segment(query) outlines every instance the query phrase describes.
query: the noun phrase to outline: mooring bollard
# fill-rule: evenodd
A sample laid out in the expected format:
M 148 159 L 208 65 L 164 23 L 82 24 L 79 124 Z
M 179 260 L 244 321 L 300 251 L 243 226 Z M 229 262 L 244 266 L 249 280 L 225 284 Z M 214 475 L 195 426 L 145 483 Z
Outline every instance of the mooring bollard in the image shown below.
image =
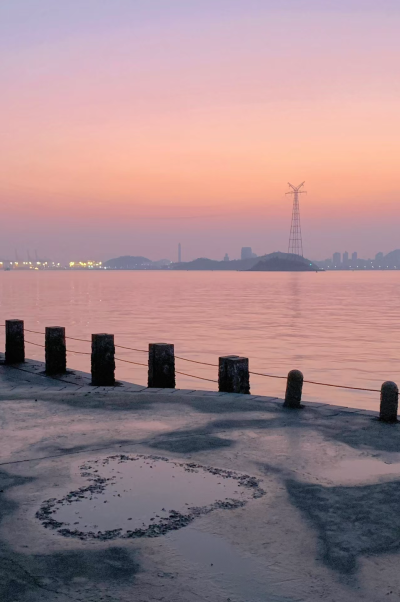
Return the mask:
M 99 386 L 111 386 L 115 385 L 115 359 L 114 334 L 106 334 L 92 334 L 91 372 L 92 376 L 92 385 Z
M 175 388 L 176 384 L 175 377 L 175 366 L 174 345 L 165 343 L 154 343 L 149 345 L 148 372 L 148 388 Z
M 20 363 L 25 361 L 24 331 L 24 324 L 23 320 L 17 320 L 6 320 L 5 325 L 5 361 L 7 364 Z
M 250 394 L 249 368 L 249 362 L 248 358 L 233 355 L 219 357 L 219 369 L 218 378 L 219 392 Z
M 397 422 L 398 404 L 398 386 L 393 381 L 387 381 L 382 384 L 381 388 L 380 409 L 380 413 L 379 420 L 386 422 Z
M 45 366 L 46 374 L 50 375 L 55 374 L 64 374 L 66 371 L 66 348 L 65 329 L 64 327 L 54 326 L 54 327 L 45 327 Z
M 287 384 L 285 396 L 284 407 L 293 408 L 299 408 L 303 407 L 301 403 L 302 392 L 303 382 L 303 375 L 301 371 L 297 370 L 293 370 L 288 373 Z

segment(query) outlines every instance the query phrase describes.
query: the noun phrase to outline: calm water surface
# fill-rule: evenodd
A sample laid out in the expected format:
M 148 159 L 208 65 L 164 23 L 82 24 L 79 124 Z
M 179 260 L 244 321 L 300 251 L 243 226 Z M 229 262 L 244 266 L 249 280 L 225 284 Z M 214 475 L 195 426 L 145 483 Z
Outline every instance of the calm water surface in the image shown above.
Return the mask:
M 27 329 L 43 331 L 45 326 L 64 325 L 68 336 L 87 339 L 95 332 L 114 332 L 116 344 L 145 350 L 149 342 L 173 342 L 176 355 L 216 364 L 219 355 L 234 354 L 250 357 L 250 370 L 283 376 L 293 367 L 302 370 L 306 379 L 345 385 L 378 388 L 385 379 L 400 382 L 400 274 L 396 272 L 278 273 L 207 272 L 114 272 L 0 272 L 0 321 L 10 318 L 23 318 Z M 336 389 L 305 384 L 304 399 L 376 409 L 379 403 L 379 394 Z M 285 384 L 282 380 L 252 376 L 251 392 L 282 397 Z M 117 378 L 145 384 L 147 377 L 146 367 L 117 362 Z M 177 360 L 177 370 L 211 379 L 217 379 L 217 368 L 197 365 Z M 177 387 L 215 389 L 214 383 L 177 375 Z M 90 355 L 68 354 L 68 367 L 90 371 Z M 118 350 L 117 357 L 142 363 L 148 361 L 145 353 Z M 27 357 L 43 360 L 44 348 L 27 344 Z M 69 350 L 90 352 L 90 344 L 69 340 Z M 43 344 L 43 336 L 26 332 L 27 341 Z M 4 348 L 4 328 L 0 328 L 0 348 Z

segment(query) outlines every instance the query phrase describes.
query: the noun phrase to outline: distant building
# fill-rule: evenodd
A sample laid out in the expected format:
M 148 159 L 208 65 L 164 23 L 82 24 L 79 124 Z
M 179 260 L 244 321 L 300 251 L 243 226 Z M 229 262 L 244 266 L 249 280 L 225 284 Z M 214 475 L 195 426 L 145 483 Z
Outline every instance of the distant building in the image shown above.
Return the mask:
M 62 264 L 48 261 L 8 261 L 2 266 L 7 269 L 20 270 L 33 270 L 56 269 L 60 269 Z
M 380 261 L 382 261 L 384 256 L 383 252 L 378 252 L 375 257 L 375 260 L 379 262 Z
M 348 266 L 349 262 L 349 254 L 346 250 L 343 254 L 343 264 L 344 266 Z
M 223 261 L 228 262 L 230 261 L 229 257 L 230 256 L 226 253 L 224 257 Z
M 257 255 L 256 254 L 252 252 L 252 248 L 250 247 L 242 247 L 241 252 L 241 260 L 253 258 L 257 257 Z
M 181 255 L 181 243 L 178 243 L 178 263 L 181 263 L 182 260 Z
M 69 262 L 69 269 L 79 270 L 86 269 L 102 269 L 102 262 L 94 261 L 73 261 Z
M 357 252 L 353 252 L 352 255 L 352 262 L 357 262 L 358 258 L 358 256 Z
M 333 262 L 333 267 L 336 267 L 341 265 L 341 254 L 340 252 L 337 252 L 333 253 L 333 258 L 332 256 Z

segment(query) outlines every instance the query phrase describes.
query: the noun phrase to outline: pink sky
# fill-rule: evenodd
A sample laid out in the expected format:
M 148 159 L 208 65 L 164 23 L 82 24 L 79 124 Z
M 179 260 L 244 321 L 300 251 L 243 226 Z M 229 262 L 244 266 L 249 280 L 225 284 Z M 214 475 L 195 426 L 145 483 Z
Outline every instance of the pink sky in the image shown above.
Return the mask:
M 307 194 L 301 202 L 305 254 L 317 259 L 345 249 L 369 255 L 399 247 L 400 153 L 400 118 L 399 105 L 400 11 L 394 3 L 346 2 L 307 2 L 196 0 L 189 7 L 181 0 L 169 0 L 167 11 L 157 0 L 71 1 L 62 6 L 49 0 L 16 0 L 0 9 L 1 94 L 0 187 L 2 214 L 0 229 L 0 256 L 13 258 L 14 250 L 38 249 L 40 254 L 64 259 L 86 256 L 103 259 L 125 253 L 175 259 L 177 243 L 182 242 L 185 260 L 200 256 L 240 255 L 240 247 L 250 245 L 259 253 L 286 249 L 290 222 L 290 200 L 285 194 L 288 180 L 296 184 L 306 179 Z

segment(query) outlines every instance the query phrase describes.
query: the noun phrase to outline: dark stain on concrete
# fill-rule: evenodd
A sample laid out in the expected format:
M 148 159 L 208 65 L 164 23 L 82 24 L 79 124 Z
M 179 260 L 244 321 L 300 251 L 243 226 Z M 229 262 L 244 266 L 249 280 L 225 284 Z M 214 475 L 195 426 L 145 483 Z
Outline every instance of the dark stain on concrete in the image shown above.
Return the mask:
M 175 453 L 192 453 L 196 452 L 223 448 L 232 446 L 235 443 L 231 440 L 212 435 L 205 432 L 192 430 L 186 431 L 177 431 L 161 435 L 147 443 L 150 447 Z
M 275 407 L 268 406 L 268 402 L 264 400 L 248 399 L 242 397 L 238 398 L 239 403 L 224 398 L 224 396 L 210 398 L 207 396 L 199 396 L 193 395 L 180 398 L 184 401 L 184 403 L 200 413 L 215 414 L 227 413 L 260 412 L 272 412 L 277 411 Z
M 92 594 L 96 600 L 97 585 L 112 582 L 132 582 L 140 568 L 135 556 L 135 551 L 115 546 L 100 550 L 77 550 L 38 555 L 15 553 L 5 541 L 0 540 L 0 602 L 13 602 L 36 599 L 52 601 L 64 595 L 68 598 L 72 592 L 90 585 Z M 7 492 L 13 488 L 32 482 L 34 478 L 11 475 L 4 471 L 0 471 L 0 520 L 18 509 L 17 503 L 7 498 Z
M 316 428 L 323 434 L 325 438 L 339 441 L 353 448 L 357 449 L 368 448 L 381 451 L 390 452 L 398 452 L 400 448 L 400 429 L 398 423 L 391 424 L 380 422 L 377 419 L 373 418 L 366 422 L 364 417 L 354 414 L 350 414 L 351 420 L 349 420 L 348 428 L 337 429 L 336 425 L 330 425 L 328 421 L 319 420 Z
M 256 419 L 227 419 L 217 420 L 210 422 L 209 427 L 210 429 L 219 431 L 226 430 L 245 430 L 264 429 L 276 426 L 276 421 L 274 417 L 263 419 L 258 418 Z
M 132 445 L 139 442 L 135 439 L 122 439 L 120 440 L 111 438 L 107 439 L 104 438 L 100 439 L 97 438 L 92 440 L 86 444 L 74 445 L 67 447 L 63 445 L 59 445 L 52 443 L 48 444 L 36 445 L 35 450 L 42 453 L 47 456 L 61 456 L 70 454 L 72 455 L 91 451 L 95 448 L 100 450 L 112 447 L 120 447 Z
M 150 447 L 176 453 L 191 453 L 229 447 L 235 445 L 235 441 L 230 438 L 219 436 L 215 433 L 232 430 L 250 430 L 272 428 L 278 428 L 278 420 L 270 419 L 241 419 L 235 420 L 229 419 L 212 421 L 200 428 L 194 429 L 178 429 L 167 433 L 163 433 L 145 442 Z
M 159 398 L 154 395 L 148 394 L 144 394 L 142 398 L 138 398 L 135 393 L 134 401 L 132 401 L 132 394 L 125 392 L 120 396 L 114 393 L 111 395 L 103 394 L 96 394 L 95 388 L 92 392 L 81 393 L 77 392 L 71 395 L 66 394 L 59 398 L 52 400 L 42 397 L 41 401 L 51 404 L 58 404 L 63 405 L 80 410 L 97 410 L 115 413 L 124 412 L 128 410 L 139 411 L 151 410 L 153 405 L 159 402 Z
M 352 576 L 356 574 L 358 567 L 358 561 L 361 556 L 376 555 L 396 552 L 400 551 L 400 516 L 399 511 L 400 481 L 381 483 L 362 486 L 348 486 L 326 487 L 319 485 L 303 483 L 289 478 L 286 483 L 290 501 L 298 508 L 317 531 L 320 539 L 320 552 L 323 563 L 333 570 L 344 575 Z
M 98 599 L 96 592 L 101 592 L 101 585 L 115 583 L 133 583 L 140 566 L 135 560 L 133 551 L 117 547 L 111 547 L 104 550 L 67 551 L 46 555 L 25 555 L 8 552 L 7 556 L 0 554 L 0 598 L 2 602 L 16 602 L 22 600 L 55 600 L 60 596 L 75 599 Z M 83 594 L 82 587 L 85 591 L 89 585 L 91 597 L 85 598 L 76 597 L 71 594 Z
M 398 453 L 400 446 L 400 431 L 399 424 L 388 424 L 380 422 L 375 418 L 368 419 L 364 416 L 351 413 L 342 417 L 342 428 L 338 429 L 336 420 L 330 421 L 330 416 L 326 416 L 312 409 L 306 409 L 300 413 L 289 410 L 281 411 L 280 407 L 268 409 L 264 408 L 264 413 L 268 412 L 272 414 L 270 418 L 260 419 L 224 419 L 211 422 L 205 427 L 209 433 L 217 431 L 238 429 L 243 430 L 268 430 L 288 428 L 304 430 L 306 428 L 319 434 L 327 440 L 341 442 L 355 449 L 362 449 L 369 448 L 373 450 Z
M 136 574 L 140 569 L 132 551 L 116 546 L 101 550 L 78 550 L 56 553 L 49 555 L 36 555 L 31 557 L 35 567 L 34 571 L 36 575 L 52 575 L 61 583 L 66 585 L 83 580 L 101 583 L 112 581 L 123 581 L 128 582 L 133 581 Z
M 0 471 L 0 520 L 4 519 L 4 516 L 11 513 L 17 508 L 17 504 L 11 500 L 7 499 L 6 494 L 8 490 L 14 487 L 23 485 L 32 482 L 34 479 L 30 477 L 23 477 L 12 475 L 5 471 Z
M 70 391 L 54 399 L 41 398 L 45 402 L 65 405 L 76 408 L 117 412 L 131 410 L 139 411 L 154 410 L 154 406 L 166 404 L 160 400 L 160 396 L 145 390 L 141 393 L 129 392 L 121 392 L 121 394 L 103 395 L 99 394 L 95 391 L 82 393 Z M 179 389 L 168 398 L 169 404 L 173 405 L 175 396 L 177 405 L 185 405 L 200 413 L 213 414 L 253 412 L 274 412 L 277 408 L 269 406 L 265 400 L 249 399 L 238 398 L 238 403 L 231 399 L 227 399 L 223 396 L 219 397 L 202 395 L 195 395 L 180 394 Z
M 20 561 L 17 554 L 13 554 L 5 543 L 0 540 L 0 600 L 3 602 L 13 602 L 31 586 L 35 586 L 34 578 L 21 566 Z M 33 478 L 14 476 L 4 471 L 0 471 L 0 520 L 2 521 L 6 515 L 10 514 L 16 510 L 18 506 L 14 501 L 7 499 L 7 492 L 14 487 L 23 485 L 32 482 Z

